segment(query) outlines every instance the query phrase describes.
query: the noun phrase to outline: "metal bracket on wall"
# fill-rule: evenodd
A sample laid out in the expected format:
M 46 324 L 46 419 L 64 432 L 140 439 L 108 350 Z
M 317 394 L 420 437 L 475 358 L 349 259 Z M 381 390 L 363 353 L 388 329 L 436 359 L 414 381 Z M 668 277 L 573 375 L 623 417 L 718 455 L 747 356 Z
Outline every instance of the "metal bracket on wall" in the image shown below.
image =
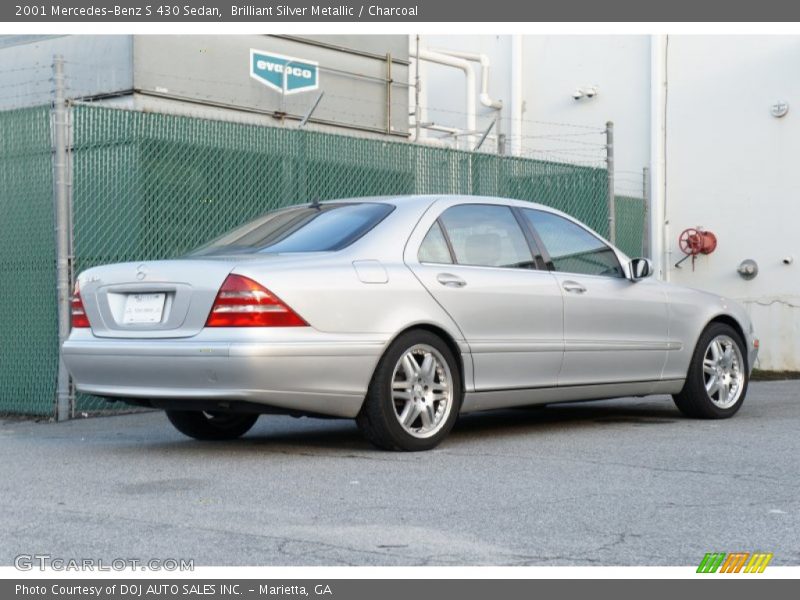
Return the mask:
M 474 149 L 474 151 L 478 151 L 488 136 L 491 130 L 495 125 L 498 119 L 494 119 L 483 133 L 477 144 Z
M 321 91 L 316 99 L 312 105 L 302 118 L 300 123 L 298 127 L 303 128 L 307 123 L 310 118 L 318 106 L 320 102 L 324 95 L 324 91 Z

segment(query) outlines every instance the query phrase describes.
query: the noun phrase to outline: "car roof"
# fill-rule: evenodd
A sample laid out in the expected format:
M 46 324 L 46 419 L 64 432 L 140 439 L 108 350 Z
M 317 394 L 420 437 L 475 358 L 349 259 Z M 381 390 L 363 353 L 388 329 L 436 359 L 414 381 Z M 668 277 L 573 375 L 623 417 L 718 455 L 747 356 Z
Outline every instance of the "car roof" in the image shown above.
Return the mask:
M 371 196 L 335 199 L 323 201 L 322 204 L 347 202 L 352 203 L 384 203 L 400 206 L 423 205 L 429 205 L 436 201 L 443 201 L 448 204 L 467 203 L 481 203 L 505 205 L 541 209 L 553 212 L 560 212 L 550 207 L 531 201 L 508 198 L 462 194 L 417 194 L 415 195 L 393 195 Z
M 588 230 L 605 243 L 614 246 L 607 238 L 584 223 L 571 215 L 555 208 L 531 201 L 499 197 L 450 194 L 424 194 L 420 195 L 404 195 L 363 197 L 327 201 L 332 203 L 341 202 L 370 202 L 391 204 L 405 210 L 425 210 L 435 202 L 441 202 L 443 209 L 460 204 L 493 204 L 539 210 L 561 216 L 577 224 L 581 227 Z

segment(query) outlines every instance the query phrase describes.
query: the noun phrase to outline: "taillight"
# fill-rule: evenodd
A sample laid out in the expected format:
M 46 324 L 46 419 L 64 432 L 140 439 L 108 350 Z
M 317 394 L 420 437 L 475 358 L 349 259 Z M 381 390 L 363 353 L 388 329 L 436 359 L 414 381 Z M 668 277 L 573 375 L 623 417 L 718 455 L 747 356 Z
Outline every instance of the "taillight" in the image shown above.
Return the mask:
M 86 315 L 85 310 L 80 293 L 79 283 L 76 281 L 71 301 L 71 322 L 73 328 L 87 328 L 91 326 Z
M 309 326 L 306 322 L 289 307 L 267 289 L 247 277 L 231 274 L 226 279 L 218 293 L 206 323 L 206 327 L 280 327 Z

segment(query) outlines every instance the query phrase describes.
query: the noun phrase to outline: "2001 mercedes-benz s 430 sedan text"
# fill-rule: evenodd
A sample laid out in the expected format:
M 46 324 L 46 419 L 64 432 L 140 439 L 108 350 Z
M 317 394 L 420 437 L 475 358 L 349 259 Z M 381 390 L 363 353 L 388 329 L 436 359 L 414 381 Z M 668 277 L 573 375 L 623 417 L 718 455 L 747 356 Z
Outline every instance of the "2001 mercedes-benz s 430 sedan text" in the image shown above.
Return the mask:
M 73 328 L 62 354 L 79 391 L 164 410 L 178 431 L 199 439 L 231 439 L 247 433 L 262 412 L 354 418 L 370 442 L 387 449 L 422 450 L 436 446 L 450 431 L 458 414 L 489 409 L 633 395 L 672 394 L 679 410 L 692 417 L 721 418 L 732 416 L 742 404 L 759 343 L 743 308 L 720 296 L 662 283 L 650 277 L 652 266 L 645 258 L 630 259 L 577 220 L 545 206 L 507 199 L 451 196 L 411 196 L 352 199 L 294 206 L 268 213 L 180 259 L 107 265 L 89 269 L 79 275 L 72 303 Z

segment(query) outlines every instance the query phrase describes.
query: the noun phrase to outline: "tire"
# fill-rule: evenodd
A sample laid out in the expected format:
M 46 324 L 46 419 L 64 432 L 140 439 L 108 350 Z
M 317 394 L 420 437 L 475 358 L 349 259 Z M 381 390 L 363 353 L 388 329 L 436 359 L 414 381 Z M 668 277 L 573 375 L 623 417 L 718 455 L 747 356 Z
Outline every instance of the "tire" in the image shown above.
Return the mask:
M 390 346 L 379 362 L 370 384 L 364 404 L 356 420 L 359 429 L 371 443 L 382 449 L 398 451 L 421 451 L 433 449 L 448 435 L 457 419 L 462 399 L 461 376 L 456 358 L 445 342 L 433 333 L 423 330 L 413 330 L 399 336 Z
M 744 342 L 738 332 L 727 324 L 715 322 L 709 325 L 701 334 L 692 357 L 685 384 L 680 393 L 673 396 L 675 404 L 684 415 L 694 418 L 715 419 L 729 418 L 739 410 L 745 398 L 749 381 L 749 370 Z M 715 343 L 719 343 L 715 350 L 711 345 Z M 724 393 L 727 386 L 728 394 Z
M 247 414 L 194 411 L 166 410 L 166 416 L 176 429 L 187 436 L 200 440 L 232 440 L 240 437 L 249 431 L 258 419 L 259 414 Z

